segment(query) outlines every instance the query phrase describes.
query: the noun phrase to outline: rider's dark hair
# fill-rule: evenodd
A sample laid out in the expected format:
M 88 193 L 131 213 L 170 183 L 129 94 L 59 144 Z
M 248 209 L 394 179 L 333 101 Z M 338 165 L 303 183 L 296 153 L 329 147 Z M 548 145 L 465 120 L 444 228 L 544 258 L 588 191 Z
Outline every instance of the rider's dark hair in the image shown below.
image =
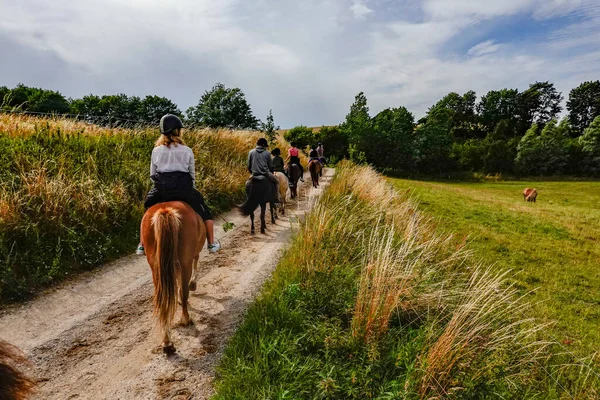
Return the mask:
M 297 143 L 294 141 L 292 141 L 291 144 L 292 147 L 297 147 Z
M 276 156 L 279 156 L 281 154 L 281 150 L 278 148 L 274 148 L 271 153 L 272 154 Z
M 257 146 L 268 147 L 268 143 L 266 139 L 264 138 L 259 138 L 257 142 Z

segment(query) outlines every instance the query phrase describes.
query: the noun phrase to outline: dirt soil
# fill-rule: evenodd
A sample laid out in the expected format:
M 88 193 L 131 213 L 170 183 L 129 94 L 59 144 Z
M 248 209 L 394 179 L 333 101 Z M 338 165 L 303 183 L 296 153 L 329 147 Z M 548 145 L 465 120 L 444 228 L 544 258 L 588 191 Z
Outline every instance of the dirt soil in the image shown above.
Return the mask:
M 3 311 L 0 317 L 0 338 L 20 347 L 32 361 L 31 373 L 38 381 L 37 399 L 207 399 L 211 394 L 215 367 L 227 342 L 242 319 L 245 311 L 275 267 L 301 218 L 312 206 L 333 175 L 333 170 L 325 169 L 320 188 L 312 189 L 309 176 L 299 190 L 299 200 L 288 200 L 286 213 L 273 225 L 268 221 L 266 234 L 250 234 L 249 219 L 241 217 L 235 210 L 224 215 L 225 219 L 234 223 L 236 228 L 227 232 L 218 227 L 215 232 L 224 247 L 218 254 L 203 252 L 199 267 L 198 288 L 190 297 L 190 314 L 195 324 L 188 327 L 176 327 L 172 332 L 177 354 L 165 356 L 160 349 L 160 338 L 152 317 L 152 286 L 150 269 L 144 256 L 128 256 L 44 294 L 29 303 Z M 221 219 L 217 218 L 215 225 L 220 225 Z

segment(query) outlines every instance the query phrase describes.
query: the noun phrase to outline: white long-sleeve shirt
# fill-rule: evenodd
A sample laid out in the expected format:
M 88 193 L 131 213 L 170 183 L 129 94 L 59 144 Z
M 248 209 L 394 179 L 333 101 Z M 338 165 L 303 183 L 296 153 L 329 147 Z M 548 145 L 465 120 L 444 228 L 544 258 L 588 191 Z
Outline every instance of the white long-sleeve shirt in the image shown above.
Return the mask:
M 193 152 L 189 147 L 181 144 L 171 144 L 170 148 L 165 145 L 155 147 L 152 152 L 150 170 L 150 176 L 153 176 L 158 173 L 171 172 L 189 172 L 194 183 L 195 183 L 195 160 Z

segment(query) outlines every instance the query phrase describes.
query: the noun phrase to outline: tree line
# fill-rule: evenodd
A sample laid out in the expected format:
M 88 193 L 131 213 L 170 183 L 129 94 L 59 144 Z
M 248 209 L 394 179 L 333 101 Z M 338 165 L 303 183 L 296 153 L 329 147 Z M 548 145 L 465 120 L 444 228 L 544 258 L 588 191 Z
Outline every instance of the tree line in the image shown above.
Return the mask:
M 560 120 L 563 97 L 550 82 L 534 82 L 527 90 L 507 89 L 489 91 L 478 101 L 474 90 L 462 94 L 450 93 L 428 109 L 424 117 L 416 121 L 414 115 L 404 107 L 388 108 L 371 117 L 364 92 L 357 95 L 344 122 L 338 126 L 322 128 L 316 133 L 302 125 L 286 132 L 286 139 L 298 141 L 302 147 L 318 141 L 323 143 L 328 154 L 337 158 L 349 157 L 359 162 L 366 162 L 385 172 L 400 175 L 446 175 L 450 172 L 475 172 L 488 174 L 543 175 L 567 174 L 600 175 L 600 81 L 582 83 L 571 91 L 566 105 L 568 114 Z
M 163 115 L 169 113 L 177 115 L 185 120 L 188 125 L 217 128 L 222 127 L 234 129 L 260 129 L 264 124 L 255 117 L 242 91 L 238 88 L 226 88 L 222 83 L 218 83 L 201 96 L 197 105 L 189 108 L 183 113 L 174 102 L 165 97 L 150 95 L 143 98 L 122 94 L 98 96 L 91 94 L 78 99 L 67 98 L 57 91 L 30 87 L 20 84 L 11 89 L 5 86 L 0 87 L 0 110 L 33 113 L 68 114 L 100 125 L 117 126 L 133 123 L 157 125 Z

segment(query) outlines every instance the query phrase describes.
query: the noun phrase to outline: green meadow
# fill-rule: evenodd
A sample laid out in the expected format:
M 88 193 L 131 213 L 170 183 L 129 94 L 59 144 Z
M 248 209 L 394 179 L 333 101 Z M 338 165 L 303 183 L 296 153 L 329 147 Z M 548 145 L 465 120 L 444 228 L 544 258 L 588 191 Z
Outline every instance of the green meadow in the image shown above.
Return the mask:
M 391 179 L 398 191 L 409 191 L 411 197 L 418 201 L 420 210 L 433 219 L 438 229 L 455 233 L 457 245 L 465 242 L 475 258 L 500 270 L 510 270 L 510 279 L 517 289 L 532 305 L 532 316 L 549 325 L 543 330 L 548 339 L 561 343 L 559 347 L 580 357 L 592 357 L 600 348 L 600 182 L 572 182 L 501 181 L 488 183 L 446 183 Z M 522 190 L 526 187 L 536 188 L 538 192 L 537 203 L 530 203 L 523 201 Z

